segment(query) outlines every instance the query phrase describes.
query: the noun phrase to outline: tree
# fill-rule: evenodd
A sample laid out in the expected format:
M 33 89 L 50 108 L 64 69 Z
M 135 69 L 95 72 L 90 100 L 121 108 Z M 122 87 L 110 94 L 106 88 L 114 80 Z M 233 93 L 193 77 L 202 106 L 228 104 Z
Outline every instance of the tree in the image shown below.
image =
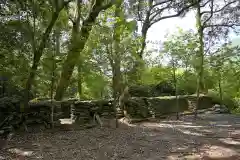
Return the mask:
M 162 20 L 175 17 L 184 16 L 191 7 L 192 7 L 199 2 L 194 2 L 187 0 L 167 0 L 161 1 L 153 0 L 139 1 L 141 0 L 130 1 L 130 5 L 134 7 L 132 8 L 133 12 L 133 16 L 136 20 L 141 22 L 142 24 L 141 30 L 142 42 L 140 50 L 138 54 L 139 54 L 140 58 L 142 58 L 144 50 L 146 46 L 146 38 L 148 30 L 151 26 Z M 167 14 L 166 11 L 170 11 L 171 14 Z
M 171 62 L 175 62 L 177 61 L 178 65 L 178 69 L 179 73 L 181 68 L 182 72 L 182 74 L 178 74 L 178 80 L 180 85 L 178 86 L 178 90 L 184 90 L 187 94 L 194 92 L 193 89 L 196 88 L 195 85 L 192 80 L 196 79 L 194 74 L 197 70 L 196 62 L 196 58 L 197 54 L 196 53 L 196 49 L 198 46 L 198 40 L 196 34 L 192 31 L 184 31 L 180 29 L 177 33 L 170 35 L 168 35 L 167 39 L 163 44 L 163 49 L 162 51 L 164 56 L 169 57 L 169 58 Z M 172 63 L 168 64 L 172 66 L 174 64 Z M 184 84 L 188 82 L 186 85 Z
M 140 39 L 141 43 L 138 52 L 139 59 L 136 61 L 132 71 L 130 71 L 136 75 L 132 77 L 133 81 L 138 82 L 141 77 L 142 72 L 144 67 L 143 55 L 146 47 L 146 41 L 147 33 L 150 27 L 158 22 L 163 20 L 166 19 L 176 17 L 183 16 L 187 13 L 190 8 L 194 6 L 199 0 L 197 0 L 197 2 L 193 1 L 185 0 L 166 0 L 162 1 L 154 0 L 146 0 L 142 1 L 138 0 L 132 0 L 134 1 L 129 1 L 130 11 L 128 16 L 133 17 L 136 21 L 141 22 L 141 32 Z
M 77 2 L 76 15 L 74 20 L 72 20 L 73 24 L 72 30 L 71 41 L 68 47 L 68 53 L 67 58 L 64 63 L 63 66 L 60 79 L 57 86 L 56 93 L 54 98 L 57 100 L 61 100 L 63 98 L 63 94 L 65 90 L 69 84 L 69 81 L 72 75 L 75 66 L 79 58 L 79 56 L 81 52 L 84 48 L 85 44 L 87 41 L 95 21 L 101 11 L 110 8 L 113 4 L 113 2 L 110 2 L 104 5 L 102 1 L 100 0 L 95 0 L 97 1 L 91 3 L 91 8 L 89 13 L 86 19 L 83 20 L 81 28 L 80 30 L 80 26 L 81 10 L 80 11 L 81 2 L 79 1 Z
M 97 33 L 94 34 L 99 36 L 98 41 L 99 41 L 98 46 L 100 47 L 97 51 L 99 58 L 103 58 L 100 64 L 103 63 L 108 64 L 111 70 L 112 87 L 113 93 L 114 103 L 116 114 L 117 115 L 117 107 L 123 109 L 122 106 L 119 106 L 119 97 L 123 92 L 124 88 L 127 84 L 124 78 L 124 71 L 128 70 L 128 63 L 131 62 L 132 56 L 133 54 L 129 51 L 132 51 L 133 31 L 136 25 L 134 21 L 126 21 L 125 16 L 123 10 L 123 6 L 120 0 L 112 9 L 105 12 L 102 19 L 99 20 L 103 23 L 99 27 Z M 110 22 L 106 19 L 111 18 Z M 109 31 L 112 32 L 112 34 L 109 34 Z M 116 118 L 117 121 L 117 116 Z
M 31 67 L 28 79 L 26 83 L 26 95 L 25 99 L 27 102 L 29 98 L 28 97 L 29 90 L 31 90 L 31 88 L 35 75 L 40 59 L 43 53 L 43 51 L 46 45 L 46 43 L 53 28 L 55 23 L 57 20 L 59 15 L 63 8 L 67 6 L 70 1 L 54 1 L 54 3 L 52 3 L 52 15 L 51 20 L 42 36 L 38 47 L 36 44 L 35 34 L 36 20 L 36 9 L 33 7 L 32 13 L 33 11 L 33 27 L 32 27 L 28 29 L 33 32 L 31 34 L 32 39 L 31 41 L 33 53 L 33 60 L 32 67 Z M 33 6 L 35 6 L 34 1 L 33 2 Z M 28 25 L 30 26 L 30 22 Z M 24 104 L 27 105 L 27 104 L 28 103 Z M 23 5 L 22 3 L 21 5 Z
M 228 79 L 230 67 L 232 71 L 234 68 L 234 63 L 238 63 L 237 58 L 239 55 L 239 49 L 238 47 L 234 47 L 228 44 L 226 44 L 221 47 L 221 48 L 211 55 L 210 56 L 210 63 L 211 69 L 215 78 L 217 79 L 216 85 L 218 89 L 217 88 L 218 92 L 220 101 L 221 104 L 225 104 L 222 102 L 224 101 L 223 96 L 224 90 L 223 92 L 223 87 L 222 87 L 224 79 Z M 231 78 L 233 78 L 237 75 L 232 75 Z
M 1 4 L 3 11 L 1 15 L 1 19 L 4 24 L 9 27 L 11 25 L 15 28 L 14 32 L 16 35 L 17 39 L 21 41 L 20 43 L 21 45 L 17 48 L 15 48 L 15 51 L 19 51 L 19 55 L 23 47 L 22 46 L 26 47 L 23 52 L 25 60 L 31 61 L 29 60 L 32 58 L 32 63 L 28 62 L 27 65 L 31 65 L 30 70 L 26 71 L 27 77 L 27 81 L 23 81 L 25 88 L 26 92 L 25 97 L 26 101 L 26 105 L 29 98 L 28 94 L 32 87 L 38 66 L 47 44 L 47 40 L 49 39 L 52 30 L 58 18 L 61 11 L 67 6 L 70 1 L 40 1 L 30 0 L 25 2 L 17 1 L 8 1 L 5 3 Z M 51 17 L 51 19 L 45 18 L 47 17 Z M 25 54 L 29 52 L 29 55 Z M 29 49 L 31 46 L 31 50 Z
M 170 57 L 170 64 L 172 67 L 172 74 L 175 91 L 177 108 L 179 108 L 178 103 L 179 86 L 176 73 L 178 67 L 183 67 L 184 71 L 183 72 L 187 74 L 188 70 L 194 69 L 196 68 L 194 64 L 195 63 L 192 63 L 196 56 L 194 53 L 196 48 L 198 44 L 196 37 L 194 33 L 190 31 L 184 32 L 180 29 L 179 28 L 179 33 L 172 35 L 168 36 L 168 40 L 164 42 L 163 47 L 163 52 L 164 52 L 166 56 Z M 177 112 L 177 119 L 179 119 L 179 116 Z M 185 84 L 187 80 L 188 79 L 185 79 Z
M 221 32 L 225 33 L 224 37 L 225 36 L 226 36 L 229 31 L 229 27 L 233 27 L 239 25 L 239 20 L 235 17 L 239 14 L 238 12 L 234 12 L 234 8 L 236 7 L 240 7 L 240 5 L 239 1 L 235 0 L 229 1 L 222 1 L 220 2 L 224 3 L 219 5 L 219 1 L 210 0 L 206 0 L 196 4 L 196 24 L 199 41 L 198 56 L 198 62 L 199 62 L 197 66 L 198 70 L 197 92 L 197 103 L 195 111 L 195 119 L 197 116 L 197 111 L 199 100 L 200 91 L 205 89 L 203 81 L 204 69 L 204 54 L 208 52 L 209 52 L 210 48 L 210 46 L 214 44 L 212 39 L 218 40 L 217 39 L 221 38 L 220 33 Z M 209 9 L 207 11 L 206 9 L 206 5 L 209 5 Z M 232 19 L 227 18 L 226 16 L 230 16 Z M 208 44 L 204 43 L 204 39 L 205 39 Z M 209 36 L 205 36 L 204 38 L 204 33 L 205 34 Z M 217 21 L 221 20 L 220 23 Z M 209 32 L 206 34 L 206 30 L 207 31 Z M 209 47 L 206 47 L 207 44 Z
M 178 82 L 176 74 L 177 64 L 178 66 L 176 58 L 174 57 L 176 56 L 172 56 L 171 62 L 172 64 L 172 70 L 173 80 L 175 91 L 176 101 L 177 111 L 177 115 L 176 116 L 178 121 L 179 119 L 179 109 L 178 96 L 179 92 L 178 94 L 178 83 L 177 85 Z

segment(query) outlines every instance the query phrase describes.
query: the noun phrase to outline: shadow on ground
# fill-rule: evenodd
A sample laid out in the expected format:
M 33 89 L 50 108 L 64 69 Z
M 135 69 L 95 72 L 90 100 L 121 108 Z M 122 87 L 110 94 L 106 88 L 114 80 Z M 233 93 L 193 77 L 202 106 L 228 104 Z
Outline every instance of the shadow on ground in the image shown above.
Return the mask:
M 100 160 L 170 160 L 199 159 L 212 160 L 216 159 L 223 160 L 225 159 L 238 160 L 240 151 L 240 117 L 229 115 L 203 115 L 201 120 L 196 122 L 192 121 L 192 117 L 185 117 L 179 121 L 144 122 L 125 127 L 121 127 L 117 129 L 109 127 L 86 129 L 88 130 L 72 131 L 44 132 L 32 134 L 18 135 L 10 142 L 9 146 L 12 149 L 5 153 L 4 156 L 12 156 L 14 155 L 9 153 L 11 151 L 20 154 L 24 154 L 26 159 L 67 160 L 78 160 L 82 159 L 87 160 L 91 160 L 95 159 Z

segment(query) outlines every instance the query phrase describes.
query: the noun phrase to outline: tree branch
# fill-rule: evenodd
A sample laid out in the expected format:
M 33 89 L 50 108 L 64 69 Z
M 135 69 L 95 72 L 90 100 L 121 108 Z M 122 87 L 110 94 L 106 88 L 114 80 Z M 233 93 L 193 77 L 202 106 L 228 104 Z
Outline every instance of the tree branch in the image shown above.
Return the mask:
M 166 16 L 165 17 L 161 17 L 155 20 L 154 22 L 150 23 L 150 27 L 151 26 L 156 23 L 160 21 L 161 20 L 162 20 L 166 19 L 180 16 L 183 12 L 185 10 L 181 10 L 181 11 L 175 14 Z
M 150 10 L 157 6 L 164 4 L 164 3 L 173 2 L 173 0 L 164 0 L 166 1 L 159 2 L 155 4 L 150 7 Z
M 137 9 L 138 19 L 141 20 L 142 18 L 140 15 L 140 1 L 139 3 L 140 0 L 138 2 Z
M 98 7 L 95 12 L 99 12 L 103 10 L 105 10 L 109 8 L 116 3 L 113 3 L 116 1 L 112 0 L 107 4 L 99 7 Z
M 162 17 L 160 17 L 154 21 L 155 22 L 150 23 L 150 27 L 151 26 L 156 23 L 160 21 L 161 20 L 162 20 L 166 19 L 180 16 L 184 11 L 197 4 L 202 0 L 199 0 L 195 2 L 185 7 L 184 7 L 179 11 L 175 14 L 170 15 Z
M 212 24 L 210 25 L 206 25 L 205 28 L 214 27 L 228 27 L 233 28 L 239 26 L 240 26 L 240 24 Z
M 213 6 L 214 8 L 213 0 L 212 0 L 210 5 L 211 13 L 210 11 L 211 15 L 203 22 L 203 29 L 204 27 L 208 21 L 212 18 L 214 13 L 213 12 Z M 202 15 L 202 13 L 199 14 Z
M 154 20 L 154 19 L 157 15 L 161 14 L 165 9 L 169 8 L 172 3 L 172 2 L 167 5 L 166 7 L 163 7 L 164 8 L 159 9 L 156 11 L 150 14 L 154 14 L 153 16 L 151 16 L 151 18 L 150 18 L 150 22 Z M 155 14 L 154 13 L 155 13 Z
M 202 5 L 199 6 L 201 7 L 205 7 L 210 1 L 214 1 L 213 0 L 209 0 Z
M 227 4 L 220 9 L 215 11 L 210 10 L 212 11 L 205 11 L 201 13 L 201 15 L 206 14 L 207 14 L 211 13 L 209 14 L 214 13 L 212 14 L 217 13 L 223 11 L 225 8 L 232 4 L 233 4 L 237 2 L 237 0 L 233 1 Z M 212 2 L 213 4 L 213 1 Z
M 72 23 L 73 25 L 75 22 L 72 17 L 69 16 L 69 19 Z

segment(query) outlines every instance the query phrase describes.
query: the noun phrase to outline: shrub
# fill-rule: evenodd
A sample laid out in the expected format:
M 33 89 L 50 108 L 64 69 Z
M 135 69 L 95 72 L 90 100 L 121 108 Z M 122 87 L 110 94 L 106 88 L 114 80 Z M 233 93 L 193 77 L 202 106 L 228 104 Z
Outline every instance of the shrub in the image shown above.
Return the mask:
M 236 99 L 233 98 L 224 94 L 223 93 L 223 98 L 222 103 L 232 111 L 238 108 L 239 105 L 238 104 L 236 100 Z M 220 104 L 221 103 L 221 99 L 220 98 L 219 93 L 213 90 L 212 90 L 208 91 L 208 92 L 207 96 L 212 98 L 213 102 L 216 103 Z

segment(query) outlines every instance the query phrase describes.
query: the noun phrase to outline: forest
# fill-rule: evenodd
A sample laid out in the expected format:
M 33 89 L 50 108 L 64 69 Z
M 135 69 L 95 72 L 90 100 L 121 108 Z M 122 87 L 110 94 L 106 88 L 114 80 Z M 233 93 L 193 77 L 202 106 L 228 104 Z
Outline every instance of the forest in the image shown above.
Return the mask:
M 154 85 L 165 82 L 178 92 L 186 94 L 208 94 L 227 103 L 232 102 L 231 107 L 238 111 L 237 104 L 239 96 L 239 70 L 239 52 L 237 38 L 234 45 L 229 37 L 229 32 L 237 32 L 239 28 L 239 1 L 217 2 L 211 0 L 193 1 L 183 0 L 170 1 L 172 0 L 160 1 L 149 0 L 140 2 L 136 0 L 130 1 L 102 1 L 98 0 L 88 1 L 53 1 L 37 1 L 31 0 L 26 2 L 18 1 L 1 1 L 1 30 L 0 71 L 2 82 L 7 81 L 21 89 L 30 91 L 32 97 L 49 98 L 60 100 L 69 98 L 90 99 L 101 99 L 119 96 L 126 86 L 139 86 Z M 147 42 L 146 38 L 149 28 L 154 24 L 169 18 L 183 17 L 191 10 L 195 11 L 196 17 L 196 31 L 184 31 L 180 29 L 178 33 L 169 33 L 166 41 L 164 41 L 158 51 L 146 50 Z M 157 57 L 152 60 L 148 58 L 153 52 L 157 52 Z M 163 57 L 168 59 L 167 64 Z M 32 99 L 26 95 L 25 98 Z
M 206 97 L 215 102 L 210 105 L 218 104 L 225 106 L 233 114 L 237 116 L 240 112 L 240 39 L 238 35 L 240 31 L 240 0 L 234 0 L 23 0 L 0 0 L 0 111 L 0 119 L 5 122 L 5 106 L 18 106 L 22 112 L 29 110 L 30 102 L 37 102 L 47 100 L 54 100 L 54 102 L 67 101 L 73 99 L 80 100 L 74 104 L 79 106 L 79 112 L 83 112 L 84 105 L 91 105 L 86 102 L 111 101 L 116 118 L 118 106 L 123 110 L 139 112 L 135 105 L 141 108 L 142 104 L 151 106 L 158 102 L 165 105 L 164 99 L 173 99 L 173 102 L 169 103 L 159 109 L 161 113 L 176 112 L 178 120 L 178 113 L 185 111 L 185 97 L 192 96 L 197 100 L 193 110 L 196 117 L 198 109 L 212 108 L 200 105 L 201 97 Z M 153 42 L 147 39 L 149 29 L 158 23 L 168 19 L 183 18 L 192 11 L 195 15 L 195 30 L 187 30 L 179 28 L 177 32 L 166 33 L 166 38 L 155 49 L 147 47 Z M 171 109 L 170 103 L 174 105 L 176 100 L 177 110 Z M 129 108 L 125 108 L 128 100 L 132 103 Z M 235 34 L 237 38 L 231 38 L 231 34 Z M 0 130 L 5 124 L 0 122 Z M 141 112 L 142 118 L 147 116 Z M 21 121 L 27 119 L 22 116 Z M 48 113 L 54 113 L 53 109 Z

